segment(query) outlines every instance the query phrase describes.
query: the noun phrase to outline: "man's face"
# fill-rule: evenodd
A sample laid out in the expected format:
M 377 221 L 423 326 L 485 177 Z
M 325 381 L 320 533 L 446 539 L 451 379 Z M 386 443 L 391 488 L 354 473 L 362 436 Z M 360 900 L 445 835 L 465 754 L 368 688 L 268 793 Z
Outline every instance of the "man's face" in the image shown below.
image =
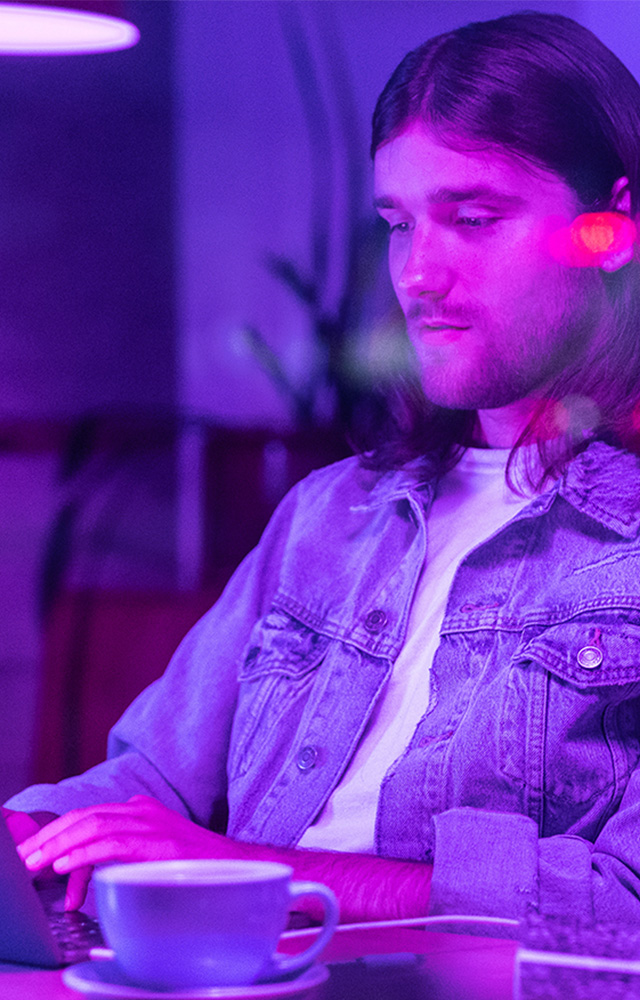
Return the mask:
M 597 298 L 590 294 L 598 275 L 560 265 L 549 255 L 549 233 L 570 222 L 581 210 L 574 192 L 556 175 L 525 168 L 515 158 L 493 151 L 462 153 L 437 142 L 424 125 L 416 124 L 379 149 L 375 159 L 375 193 L 377 209 L 390 226 L 389 264 L 391 276 L 417 356 L 425 395 L 440 406 L 467 409 L 492 409 L 539 398 L 550 379 L 580 357 L 597 322 Z

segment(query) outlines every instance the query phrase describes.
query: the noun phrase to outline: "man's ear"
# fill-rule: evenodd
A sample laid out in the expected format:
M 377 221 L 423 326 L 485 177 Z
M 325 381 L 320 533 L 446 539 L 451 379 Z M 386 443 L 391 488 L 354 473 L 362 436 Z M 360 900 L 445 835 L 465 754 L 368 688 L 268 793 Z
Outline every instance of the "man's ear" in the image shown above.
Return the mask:
M 631 196 L 628 178 L 624 176 L 617 179 L 613 186 L 610 206 L 611 210 L 620 212 L 630 216 L 631 208 Z
M 598 266 L 607 273 L 615 272 L 630 262 L 633 257 L 633 244 L 631 246 L 622 251 L 614 252 L 608 254 Z
M 552 231 L 549 237 L 549 249 L 552 256 L 561 263 L 573 267 L 594 267 L 610 273 L 619 270 L 633 259 L 638 231 L 637 223 L 631 216 L 631 195 L 628 177 L 619 177 L 613 185 L 609 204 L 607 208 L 599 211 L 582 213 L 575 217 L 569 226 L 563 225 Z
M 611 210 L 630 217 L 631 209 L 631 196 L 628 178 L 624 176 L 617 179 L 613 186 L 610 206 Z M 634 242 L 630 241 L 619 249 L 613 249 L 604 255 L 599 265 L 601 269 L 609 273 L 616 271 L 631 261 L 634 253 Z

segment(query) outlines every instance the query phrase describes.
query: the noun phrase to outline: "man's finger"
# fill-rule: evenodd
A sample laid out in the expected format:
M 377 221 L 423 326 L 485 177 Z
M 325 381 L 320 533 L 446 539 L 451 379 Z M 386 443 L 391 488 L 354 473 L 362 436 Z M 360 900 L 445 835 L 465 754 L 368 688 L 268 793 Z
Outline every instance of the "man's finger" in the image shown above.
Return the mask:
M 147 838 L 141 839 L 121 830 L 114 830 L 102 838 L 72 846 L 53 861 L 53 869 L 58 874 L 65 874 L 84 867 L 110 862 L 125 862 L 158 859 L 172 856 L 166 843 Z
M 92 872 L 92 867 L 87 866 L 75 870 L 71 872 L 67 883 L 64 906 L 65 911 L 70 911 L 79 909 L 85 901 L 86 895 Z
M 91 807 L 79 810 L 74 810 L 58 818 L 19 844 L 18 851 L 29 870 L 39 870 L 67 853 L 72 846 L 101 839 L 114 829 L 124 829 L 132 821 L 131 810 L 124 804 L 110 804 L 104 807 Z
M 74 811 L 66 814 L 34 832 L 19 844 L 18 850 L 24 861 L 36 852 L 41 850 L 45 845 L 56 837 L 62 834 L 78 821 L 78 813 L 84 811 Z
M 18 845 L 38 832 L 40 827 L 37 821 L 28 814 L 16 811 L 12 812 L 5 811 L 5 818 L 7 827 L 16 845 Z

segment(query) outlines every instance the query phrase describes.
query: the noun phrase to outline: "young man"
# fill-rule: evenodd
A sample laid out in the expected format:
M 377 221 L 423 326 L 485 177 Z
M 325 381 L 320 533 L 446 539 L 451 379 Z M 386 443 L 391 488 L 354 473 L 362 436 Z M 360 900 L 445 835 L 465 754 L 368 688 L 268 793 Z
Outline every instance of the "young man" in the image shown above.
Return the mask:
M 29 870 L 69 872 L 68 906 L 79 905 L 91 865 L 102 861 L 202 856 L 274 858 L 291 863 L 297 876 L 325 881 L 340 897 L 343 921 L 449 912 L 519 917 L 530 904 L 545 912 L 620 920 L 640 918 L 640 573 L 640 462 L 634 452 L 640 399 L 639 266 L 633 239 L 639 192 L 640 87 L 618 61 L 589 31 L 558 15 L 524 13 L 461 28 L 418 47 L 397 69 L 376 105 L 373 139 L 376 206 L 390 226 L 390 270 L 417 359 L 420 394 L 408 387 L 375 449 L 310 476 L 285 499 L 258 547 L 236 573 L 222 598 L 184 641 L 163 678 L 140 696 L 110 734 L 109 760 L 76 779 L 26 790 L 11 800 L 9 821 Z M 65 814 L 33 834 L 43 812 Z

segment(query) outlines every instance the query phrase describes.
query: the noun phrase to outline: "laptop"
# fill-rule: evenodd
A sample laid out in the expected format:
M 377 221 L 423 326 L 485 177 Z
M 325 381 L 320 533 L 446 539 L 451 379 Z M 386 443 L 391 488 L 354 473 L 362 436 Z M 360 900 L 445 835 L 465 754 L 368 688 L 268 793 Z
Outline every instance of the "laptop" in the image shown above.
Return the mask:
M 65 879 L 52 879 L 37 889 L 19 856 L 5 820 L 0 815 L 0 961 L 54 968 L 85 960 L 93 948 L 104 945 L 97 920 L 81 912 L 63 912 Z

